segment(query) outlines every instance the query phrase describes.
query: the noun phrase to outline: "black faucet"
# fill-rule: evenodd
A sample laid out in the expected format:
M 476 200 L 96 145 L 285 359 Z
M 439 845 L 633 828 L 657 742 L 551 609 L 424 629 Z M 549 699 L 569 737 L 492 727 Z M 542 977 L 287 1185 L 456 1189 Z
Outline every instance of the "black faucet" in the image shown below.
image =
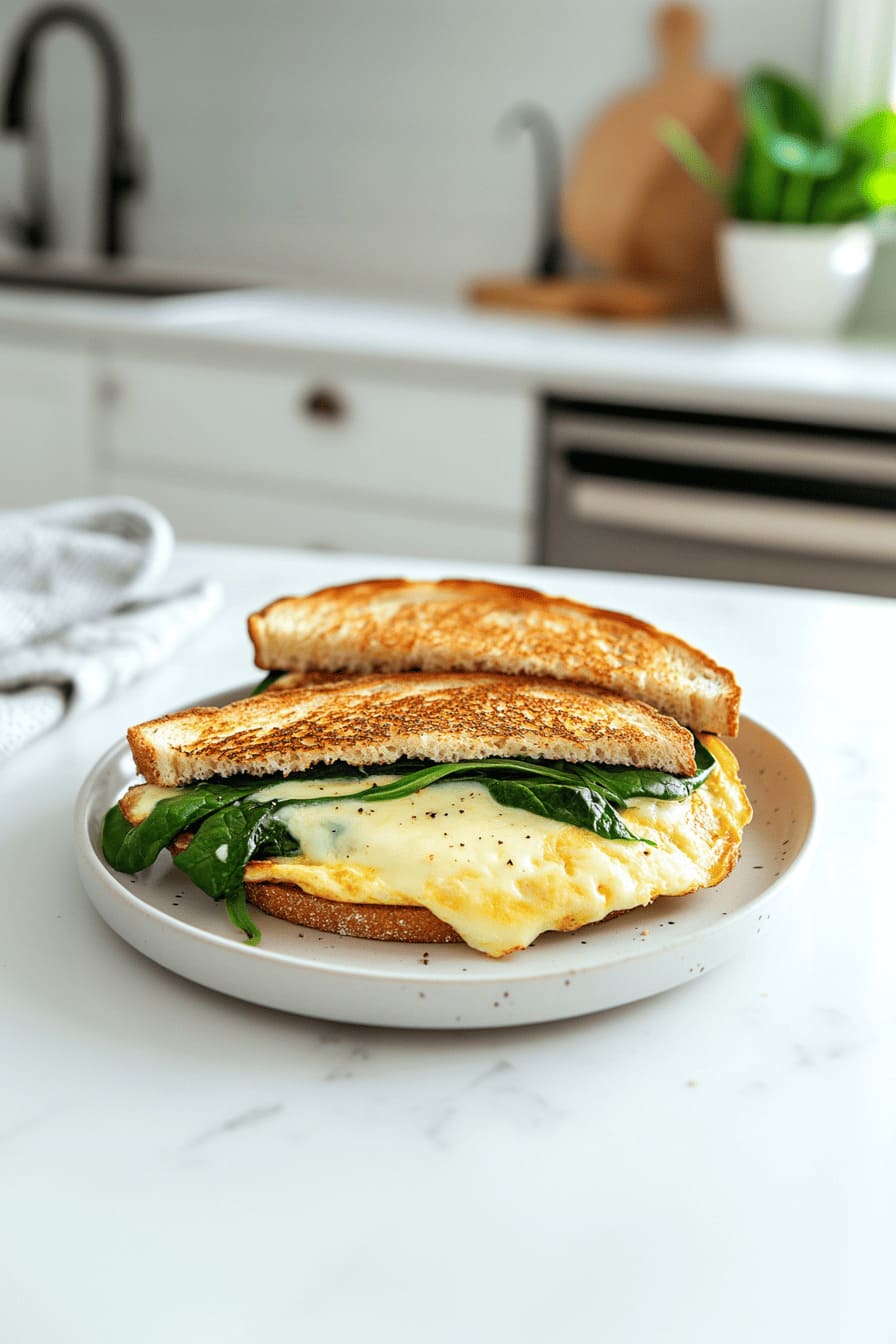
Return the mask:
M 34 115 L 29 89 L 34 69 L 34 51 L 42 35 L 57 25 L 74 25 L 95 45 L 103 75 L 105 100 L 100 179 L 100 212 L 97 251 L 111 259 L 128 253 L 122 206 L 125 197 L 142 185 L 135 148 L 126 128 L 126 74 L 122 51 L 105 18 L 99 12 L 78 3 L 53 3 L 39 9 L 25 19 L 12 45 L 2 101 L 2 130 L 30 137 L 32 158 L 26 178 L 26 208 L 24 216 L 14 216 L 10 222 L 17 241 L 32 251 L 44 251 L 53 245 L 54 235 L 45 168 L 45 150 L 40 123 Z
M 560 218 L 560 204 L 562 169 L 562 150 L 556 126 L 549 113 L 537 104 L 523 103 L 511 107 L 502 117 L 497 128 L 499 133 L 525 131 L 530 132 L 535 157 L 536 237 L 535 253 L 529 274 L 534 278 L 553 278 L 563 275 L 566 269 L 566 253 Z

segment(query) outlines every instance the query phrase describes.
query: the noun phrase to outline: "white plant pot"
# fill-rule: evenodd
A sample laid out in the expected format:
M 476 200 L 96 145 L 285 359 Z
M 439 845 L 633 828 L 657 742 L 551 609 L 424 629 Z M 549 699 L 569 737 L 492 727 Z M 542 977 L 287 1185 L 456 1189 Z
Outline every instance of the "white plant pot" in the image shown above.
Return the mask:
M 870 225 L 860 222 L 837 226 L 769 224 L 730 220 L 723 223 L 719 235 L 719 262 L 725 296 L 732 315 L 743 327 L 773 333 L 806 336 L 832 335 L 845 323 L 861 295 L 869 275 L 875 249 L 875 235 Z

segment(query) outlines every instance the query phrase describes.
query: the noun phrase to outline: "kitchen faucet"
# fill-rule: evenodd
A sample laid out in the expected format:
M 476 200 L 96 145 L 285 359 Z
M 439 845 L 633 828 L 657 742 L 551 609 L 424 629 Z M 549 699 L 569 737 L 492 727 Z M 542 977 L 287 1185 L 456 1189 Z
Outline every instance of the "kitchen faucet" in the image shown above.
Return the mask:
M 537 226 L 535 255 L 530 274 L 537 278 L 551 278 L 563 275 L 566 261 L 560 218 L 560 206 L 562 163 L 562 152 L 556 126 L 548 112 L 537 104 L 523 103 L 512 106 L 502 117 L 498 125 L 499 132 L 524 130 L 530 132 L 535 156 L 535 173 Z
M 105 18 L 93 9 L 78 3 L 53 3 L 39 9 L 25 19 L 13 43 L 2 100 L 2 130 L 29 137 L 29 164 L 26 174 L 26 207 L 23 215 L 13 215 L 6 223 L 16 240 L 31 252 L 45 251 L 54 244 L 54 231 L 45 166 L 45 150 L 42 128 L 33 111 L 33 96 L 28 96 L 34 69 L 34 53 L 40 39 L 50 29 L 60 25 L 72 25 L 81 30 L 97 49 L 104 86 L 104 114 L 100 177 L 100 210 L 97 251 L 108 258 L 120 257 L 128 251 L 122 209 L 125 197 L 142 184 L 133 142 L 126 129 L 126 80 L 124 60 L 120 46 Z

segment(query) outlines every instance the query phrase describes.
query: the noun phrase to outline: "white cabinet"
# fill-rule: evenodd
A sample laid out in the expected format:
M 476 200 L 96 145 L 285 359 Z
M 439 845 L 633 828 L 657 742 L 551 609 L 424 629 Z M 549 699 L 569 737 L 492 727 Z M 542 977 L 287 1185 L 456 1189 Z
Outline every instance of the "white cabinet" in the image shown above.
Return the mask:
M 0 342 L 0 507 L 20 507 L 87 493 L 92 487 L 92 407 L 91 363 L 86 351 L 53 348 L 4 338 Z
M 507 562 L 521 558 L 527 543 L 523 528 L 449 512 L 442 516 L 420 510 L 347 499 L 327 501 L 309 492 L 288 491 L 266 494 L 229 489 L 216 484 L 185 483 L 173 473 L 116 472 L 105 487 L 115 493 L 136 495 L 155 504 L 170 519 L 180 540 L 201 540 L 387 554 L 404 554 L 422 557 Z
M 165 354 L 102 357 L 98 373 L 97 477 L 105 491 L 137 493 L 164 509 L 182 538 L 420 554 L 462 559 L 525 561 L 530 555 L 535 408 L 525 392 L 495 390 L 328 369 L 324 375 L 299 365 L 272 367 L 174 358 Z
M 499 562 L 524 562 L 532 557 L 536 405 L 528 392 L 413 376 L 397 365 L 388 373 L 371 373 L 363 362 L 276 358 L 232 352 L 211 359 L 177 346 L 124 353 L 17 341 L 9 332 L 0 338 L 0 507 L 16 507 L 86 493 L 136 494 L 164 510 L 182 539 L 310 547 Z

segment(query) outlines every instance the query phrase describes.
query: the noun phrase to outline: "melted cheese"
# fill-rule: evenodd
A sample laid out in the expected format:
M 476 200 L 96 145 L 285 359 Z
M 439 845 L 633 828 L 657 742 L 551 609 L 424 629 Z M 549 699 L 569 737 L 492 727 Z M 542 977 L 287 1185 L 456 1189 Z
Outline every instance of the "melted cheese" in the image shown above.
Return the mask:
M 182 793 L 184 789 L 146 784 L 132 788 L 127 797 L 127 818 L 134 825 L 138 824 L 147 818 L 158 803 Z
M 604 839 L 581 829 L 496 803 L 482 784 L 446 781 L 405 798 L 375 803 L 335 800 L 304 806 L 290 805 L 290 799 L 357 792 L 358 780 L 290 781 L 260 789 L 253 797 L 284 799 L 279 816 L 301 847 L 301 855 L 249 863 L 246 880 L 293 882 L 309 893 L 334 900 L 389 905 L 423 905 L 454 928 L 469 945 L 495 957 L 523 948 L 548 929 L 573 930 L 618 911 L 645 905 L 661 894 L 678 895 L 721 881 L 736 861 L 742 829 L 751 816 L 732 753 L 713 737 L 704 739 L 720 766 L 688 799 L 672 801 L 640 800 L 624 812 L 627 826 L 636 834 L 655 842 L 654 846 Z M 395 777 L 383 774 L 367 782 L 383 782 Z

